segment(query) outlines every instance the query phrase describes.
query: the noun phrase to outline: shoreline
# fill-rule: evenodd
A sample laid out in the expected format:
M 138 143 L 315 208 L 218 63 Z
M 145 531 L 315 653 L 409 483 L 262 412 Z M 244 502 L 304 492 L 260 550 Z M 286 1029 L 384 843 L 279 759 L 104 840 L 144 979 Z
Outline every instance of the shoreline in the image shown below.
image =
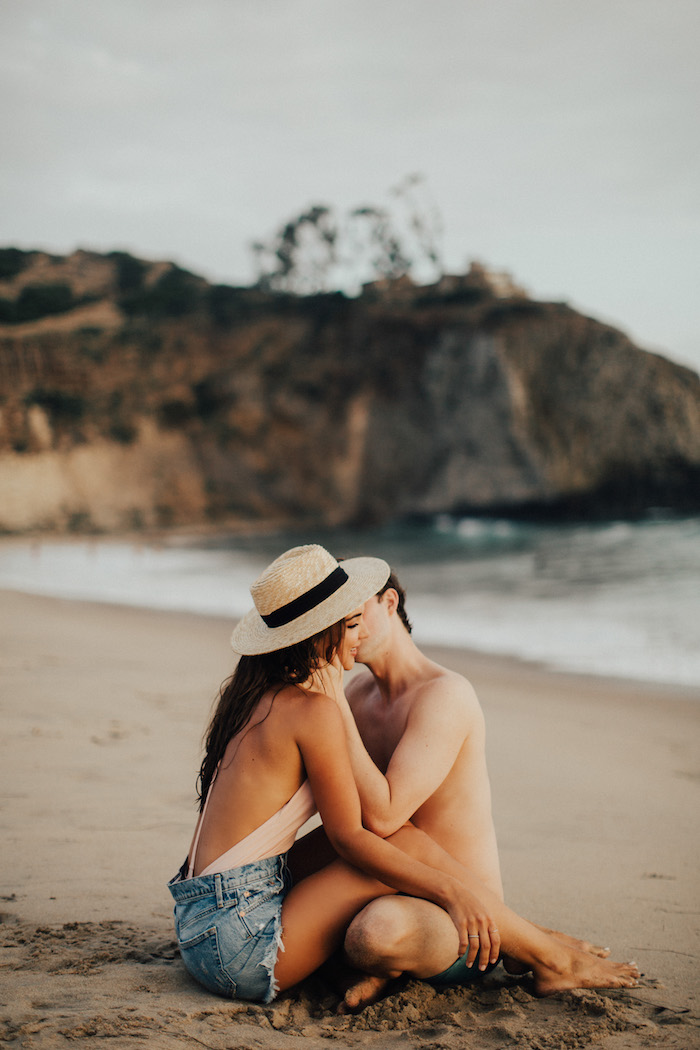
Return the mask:
M 617 547 L 628 538 L 626 526 L 601 539 L 539 538 L 505 554 L 520 560 L 510 567 L 519 583 L 511 596 L 494 584 L 481 591 L 477 573 L 493 571 L 476 549 L 467 557 L 468 571 L 455 561 L 455 572 L 465 572 L 458 599 L 444 575 L 451 556 L 441 555 L 435 579 L 424 571 L 415 537 L 398 542 L 373 534 L 373 545 L 390 544 L 382 555 L 400 566 L 410 593 L 419 644 L 459 651 L 463 649 L 539 665 L 555 673 L 639 682 L 643 687 L 700 691 L 700 662 L 694 613 L 693 575 L 659 590 L 646 578 L 628 587 L 630 565 L 619 563 L 622 592 L 599 577 L 606 558 L 618 559 Z M 208 538 L 181 531 L 159 535 L 81 536 L 40 538 L 0 537 L 0 588 L 103 604 L 124 603 L 128 605 L 235 618 L 248 610 L 250 580 L 274 554 L 269 537 L 280 533 L 272 527 L 268 537 L 236 544 L 233 532 L 211 531 Z M 573 558 L 594 559 L 593 584 L 563 578 L 551 592 L 564 560 L 561 554 L 570 542 L 581 543 Z M 649 546 L 655 536 L 635 533 L 631 566 L 641 557 L 661 571 Z M 700 565 L 688 547 L 690 537 L 686 530 L 672 535 L 680 562 L 687 558 L 695 576 Z M 343 548 L 359 541 L 341 535 L 334 540 Z M 477 571 L 476 592 L 471 594 L 471 574 Z M 540 571 L 527 560 L 542 558 Z M 284 542 L 297 542 L 299 537 L 287 535 Z M 446 601 L 439 597 L 444 582 Z M 412 560 L 419 556 L 418 574 Z M 250 535 L 242 529 L 238 539 Z M 551 557 L 554 570 L 546 569 Z
M 186 852 L 195 821 L 194 790 L 202 736 L 218 686 L 236 660 L 227 645 L 233 619 L 0 591 L 0 684 L 6 729 L 2 746 L 4 841 L 0 888 L 8 966 L 0 971 L 9 1046 L 89 1047 L 95 1034 L 112 1035 L 114 1050 L 142 1044 L 144 1030 L 156 1049 L 197 1045 L 285 1050 L 303 1040 L 305 1050 L 329 1045 L 368 1047 L 382 1037 L 426 1050 L 438 1041 L 446 1047 L 531 1046 L 543 1032 L 560 1034 L 561 1047 L 595 1044 L 609 1050 L 648 1045 L 689 1050 L 699 1033 L 697 895 L 700 846 L 698 823 L 700 708 L 691 689 L 557 672 L 511 658 L 426 646 L 426 652 L 472 679 L 485 710 L 495 817 L 508 902 L 531 919 L 610 945 L 614 958 L 636 958 L 647 977 L 633 994 L 578 992 L 535 1001 L 523 984 L 499 975 L 474 990 L 431 991 L 416 981 L 354 1019 L 335 1019 L 333 994 L 315 978 L 268 1008 L 219 1000 L 195 986 L 185 974 L 173 945 L 170 898 L 165 885 Z
M 487 667 L 491 665 L 508 666 L 537 674 L 582 682 L 590 681 L 619 691 L 655 695 L 660 692 L 680 702 L 700 702 L 700 683 L 694 685 L 670 680 L 642 678 L 592 671 L 582 671 L 557 665 L 542 659 L 529 659 L 508 651 L 484 650 L 464 645 L 439 644 L 422 640 L 416 631 L 416 641 L 424 651 L 435 654 L 432 658 L 439 662 L 448 662 L 461 654 L 467 656 L 475 665 Z M 3 594 L 29 597 L 48 601 L 73 603 L 84 606 L 150 612 L 160 615 L 178 617 L 195 617 L 229 625 L 229 634 L 237 620 L 237 616 L 207 611 L 123 602 L 108 598 L 102 599 L 53 594 L 0 584 L 0 601 Z

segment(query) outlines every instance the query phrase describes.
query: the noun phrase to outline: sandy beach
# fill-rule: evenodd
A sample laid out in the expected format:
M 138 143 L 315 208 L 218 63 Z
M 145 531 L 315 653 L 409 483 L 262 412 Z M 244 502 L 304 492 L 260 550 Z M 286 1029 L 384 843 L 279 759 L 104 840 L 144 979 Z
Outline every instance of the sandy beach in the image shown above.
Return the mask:
M 477 688 L 487 718 L 489 761 L 507 901 L 526 917 L 611 946 L 613 959 L 636 959 L 645 976 L 634 992 L 573 992 L 538 1001 L 525 978 L 517 981 L 498 970 L 476 988 L 438 991 L 417 982 L 400 983 L 387 998 L 355 1017 L 336 1017 L 337 994 L 318 976 L 268 1007 L 217 999 L 191 982 L 180 961 L 171 926 L 171 900 L 165 884 L 185 855 L 195 818 L 194 789 L 202 736 L 219 683 L 232 670 L 228 620 L 45 598 L 3 591 L 0 595 L 0 691 L 2 707 L 2 785 L 0 1045 L 41 1049 L 70 1047 L 243 1048 L 318 1050 L 322 1047 L 511 1048 L 700 1048 L 699 923 L 700 692 L 553 673 L 537 666 L 453 650 L 429 652 L 468 676 Z

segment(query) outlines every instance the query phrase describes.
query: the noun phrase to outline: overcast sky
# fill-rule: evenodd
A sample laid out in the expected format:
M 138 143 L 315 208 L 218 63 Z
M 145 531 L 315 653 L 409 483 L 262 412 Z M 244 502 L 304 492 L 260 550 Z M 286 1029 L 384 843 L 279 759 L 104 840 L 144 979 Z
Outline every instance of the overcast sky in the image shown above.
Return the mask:
M 0 84 L 3 154 L 0 178 L 0 244 L 65 252 L 77 247 L 129 250 L 145 258 L 169 258 L 214 280 L 245 284 L 254 277 L 249 245 L 314 202 L 346 208 L 387 201 L 387 192 L 409 174 L 421 173 L 443 217 L 446 269 L 459 273 L 474 258 L 507 270 L 536 297 L 564 300 L 592 315 L 615 323 L 642 345 L 700 369 L 700 62 L 700 0 L 59 0 L 3 0 L 0 9 Z

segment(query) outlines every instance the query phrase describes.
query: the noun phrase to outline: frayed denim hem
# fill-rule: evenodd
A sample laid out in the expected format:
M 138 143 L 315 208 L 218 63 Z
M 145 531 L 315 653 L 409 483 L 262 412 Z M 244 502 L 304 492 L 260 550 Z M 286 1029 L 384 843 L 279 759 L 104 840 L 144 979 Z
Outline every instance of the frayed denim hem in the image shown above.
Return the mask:
M 259 965 L 265 968 L 267 972 L 269 980 L 269 987 L 263 1001 L 267 1005 L 276 998 L 279 992 L 279 984 L 275 977 L 275 969 L 279 952 L 285 950 L 282 938 L 282 932 L 281 915 L 275 916 L 275 924 L 273 938 L 270 943 L 269 947 Z

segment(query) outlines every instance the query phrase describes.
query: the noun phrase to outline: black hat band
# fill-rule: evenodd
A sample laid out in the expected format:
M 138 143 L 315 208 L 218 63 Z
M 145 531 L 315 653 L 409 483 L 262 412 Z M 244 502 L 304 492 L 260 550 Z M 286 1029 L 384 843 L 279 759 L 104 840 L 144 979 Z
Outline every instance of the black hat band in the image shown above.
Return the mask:
M 348 575 L 342 567 L 338 566 L 332 573 L 318 584 L 289 603 L 266 615 L 261 615 L 262 620 L 270 628 L 277 628 L 285 625 L 311 610 L 338 590 L 348 579 Z

